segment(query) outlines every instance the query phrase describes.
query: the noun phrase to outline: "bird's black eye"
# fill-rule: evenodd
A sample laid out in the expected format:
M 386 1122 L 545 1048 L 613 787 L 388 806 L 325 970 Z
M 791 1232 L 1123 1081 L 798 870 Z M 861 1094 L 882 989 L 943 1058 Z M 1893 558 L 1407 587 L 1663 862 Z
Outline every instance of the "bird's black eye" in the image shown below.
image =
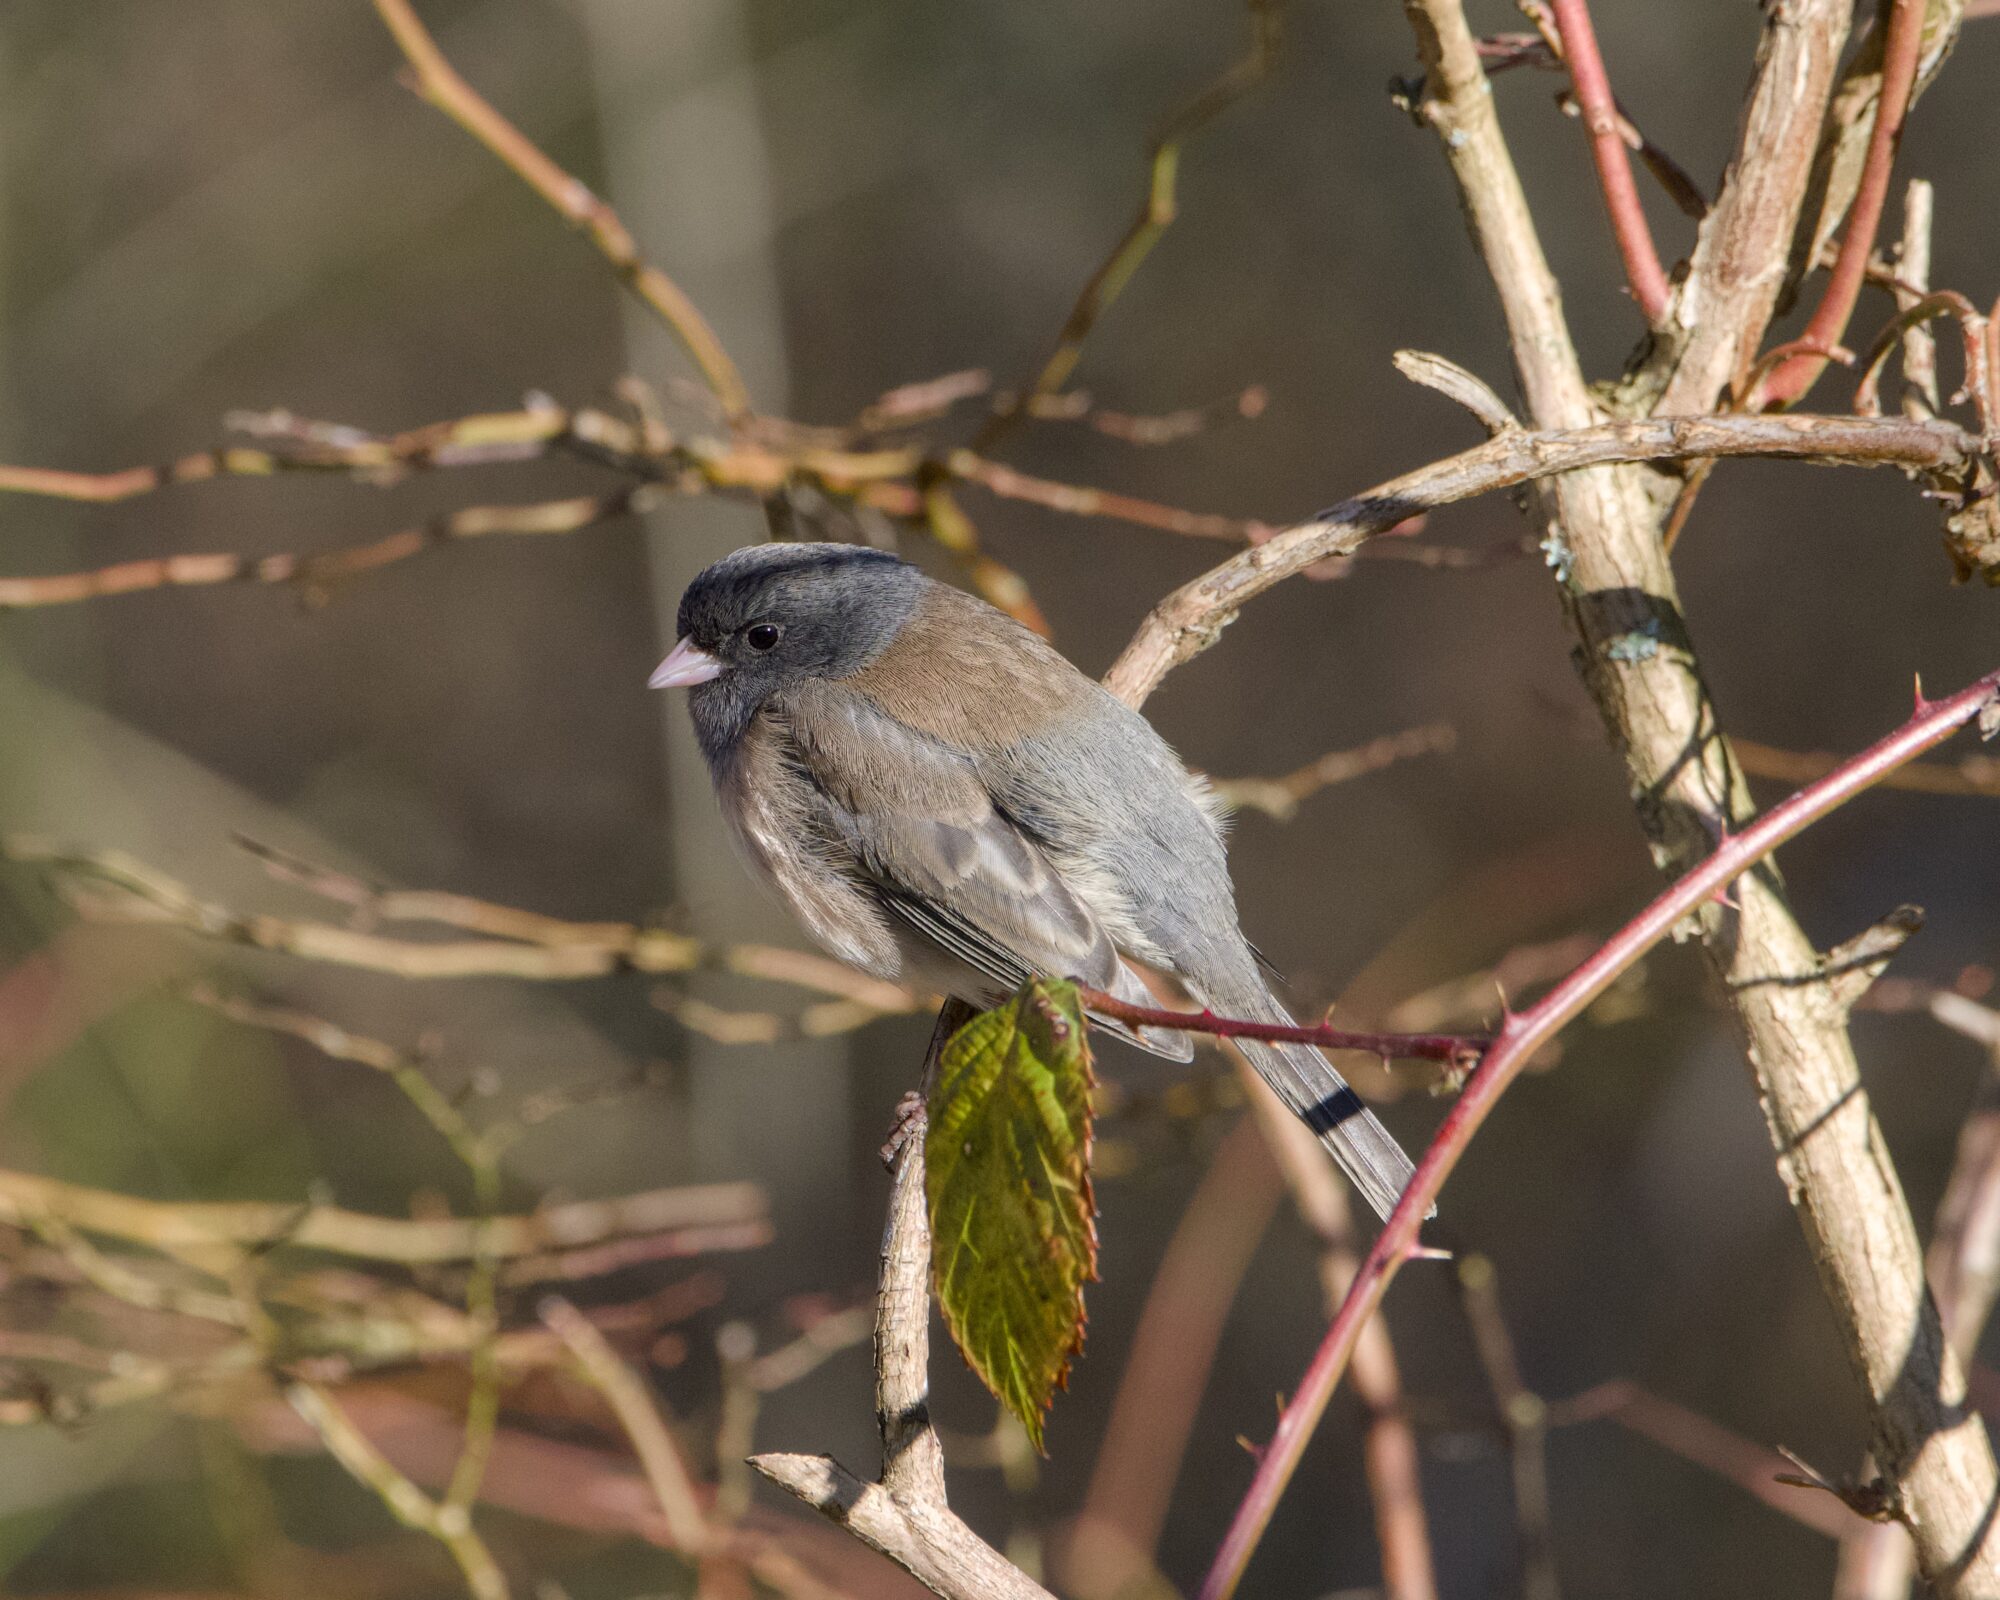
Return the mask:
M 768 652 L 778 644 L 782 632 L 778 625 L 766 622 L 753 625 L 746 630 L 745 639 L 752 649 L 761 652 Z

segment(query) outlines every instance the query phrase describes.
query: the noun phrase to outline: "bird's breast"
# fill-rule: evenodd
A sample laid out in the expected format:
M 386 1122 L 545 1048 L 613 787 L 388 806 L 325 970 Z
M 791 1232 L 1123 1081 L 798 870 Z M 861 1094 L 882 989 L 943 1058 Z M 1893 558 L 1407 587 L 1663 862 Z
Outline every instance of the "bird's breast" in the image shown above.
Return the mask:
M 825 802 L 786 751 L 784 733 L 769 719 L 759 716 L 725 759 L 714 764 L 713 774 L 719 802 L 731 840 L 754 877 L 780 900 L 812 941 L 833 956 L 877 977 L 899 982 L 902 963 L 897 943 L 879 906 L 859 884 L 847 849 L 818 813 Z

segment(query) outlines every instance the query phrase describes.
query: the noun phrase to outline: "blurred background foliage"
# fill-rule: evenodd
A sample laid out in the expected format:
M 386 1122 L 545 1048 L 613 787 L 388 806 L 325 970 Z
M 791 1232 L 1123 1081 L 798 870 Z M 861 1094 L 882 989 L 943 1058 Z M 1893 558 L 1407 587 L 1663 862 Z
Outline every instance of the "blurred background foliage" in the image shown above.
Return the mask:
M 397 84 L 395 52 L 363 0 L 12 0 L 0 14 L 0 460 L 98 471 L 219 444 L 228 412 L 277 408 L 383 431 L 684 372 L 592 254 L 485 154 Z M 691 501 L 566 537 L 443 547 L 306 605 L 284 587 L 169 591 L 0 616 L 0 829 L 125 850 L 233 907 L 311 909 L 232 846 L 236 832 L 365 874 L 587 920 L 660 918 L 699 935 L 796 941 L 723 856 L 679 707 L 644 691 L 685 575 L 763 528 L 755 507 Z M 1055 7 L 820 0 L 430 0 L 422 11 L 459 67 L 563 164 L 606 193 L 718 325 L 767 412 L 838 423 L 892 386 L 974 365 L 1011 384 L 1029 373 L 1138 198 L 1148 131 L 1244 47 L 1244 15 L 1226 0 Z M 323 1197 L 384 1214 L 469 1200 L 462 1169 L 389 1084 L 182 999 L 197 975 L 414 1047 L 486 1117 L 553 1087 L 624 1086 L 532 1129 L 506 1161 L 509 1206 L 707 1178 L 753 1179 L 772 1197 L 775 1242 L 716 1260 L 723 1296 L 653 1351 L 652 1377 L 698 1438 L 714 1433 L 718 1327 L 737 1321 L 782 1344 L 804 1294 L 850 1303 L 871 1284 L 884 1180 L 872 1152 L 920 1059 L 925 1023 L 905 1018 L 808 1046 L 720 1046 L 675 1023 L 649 981 L 408 983 L 74 917 L 29 869 L 0 869 L 0 1162 L 158 1199 Z M 1449 721 L 1458 743 L 1238 824 L 1233 852 L 1247 926 L 1302 1000 L 1371 1014 L 1530 941 L 1608 928 L 1647 893 L 1650 867 L 1614 762 L 1572 677 L 1551 584 L 1533 557 L 1454 571 L 1383 560 L 1274 592 L 1148 706 L 1189 762 L 1220 775 L 1272 774 L 1415 723 Z M 1506 347 L 1440 160 L 1385 92 L 1412 59 L 1400 6 L 1300 0 L 1272 79 L 1190 144 L 1177 222 L 1093 339 L 1075 381 L 1108 407 L 1154 413 L 1265 388 L 1265 411 L 1150 450 L 1057 422 L 1021 427 L 1003 451 L 1022 470 L 1281 523 L 1473 440 L 1467 420 L 1391 371 L 1393 349 L 1437 349 L 1505 387 Z M 1446 1191 L 1444 1235 L 1493 1259 L 1528 1383 L 1551 1398 L 1623 1377 L 1829 1469 L 1859 1461 L 1862 1409 L 1778 1182 L 1736 1045 L 1694 960 L 1671 949 L 1507 1103 Z M 1792 750 L 1852 750 L 1904 712 L 1911 674 L 1950 687 L 1993 665 L 1993 596 L 1950 584 L 1930 511 L 1892 477 L 1745 463 L 1718 471 L 1676 556 L 1695 636 L 1732 729 Z M 0 1585 L 9 1593 L 435 1594 L 457 1587 L 449 1566 L 320 1455 L 268 1452 L 216 1421 L 138 1406 L 0 1433 Z M 1167 1116 L 1160 1065 L 1108 1047 L 1113 1084 L 1089 1350 L 1056 1410 L 1038 1474 L 959 1470 L 954 1503 L 997 1542 L 1055 1538 L 1080 1504 L 1151 1269 L 1234 1109 Z M 1596 1423 L 1551 1438 L 1557 1565 L 1571 1595 L 1822 1594 L 1831 1543 L 1631 1433 Z M 181 551 L 304 552 L 390 532 L 458 504 L 580 493 L 602 476 L 559 460 L 370 484 L 301 475 L 189 485 L 112 506 L 6 499 L 6 570 L 39 574 Z M 2000 957 L 1994 800 L 1880 792 L 1788 848 L 1782 861 L 1808 930 L 1832 944 L 1905 900 L 1931 914 L 1898 971 L 1943 982 Z M 1505 1453 L 1446 1271 L 1413 1270 L 1391 1299 L 1445 1594 L 1516 1588 Z M 1191 1582 L 1251 1470 L 1237 1436 L 1261 1437 L 1321 1325 L 1311 1240 L 1286 1213 L 1258 1255 L 1227 1327 L 1160 1549 L 1167 1576 Z M 1221 556 L 1217 546 L 965 492 L 986 547 L 1025 577 L 1070 656 L 1101 672 L 1155 598 Z M 1601 0 L 1603 46 L 1634 119 L 1710 186 L 1729 148 L 1760 15 L 1748 0 Z M 1637 336 L 1577 125 L 1551 104 L 1557 80 L 1520 72 L 1496 86 L 1588 364 L 1611 376 Z M 1915 118 L 1899 170 L 1937 183 L 1936 283 L 1993 287 L 2000 21 L 1973 25 Z M 1859 1020 L 1867 1077 L 1919 1218 L 1936 1204 L 1982 1055 L 1921 1015 Z M 1337 1404 L 1259 1559 L 1259 1593 L 1315 1596 L 1378 1581 L 1352 1401 Z M 501 1562 L 579 1598 L 685 1590 L 687 1573 L 637 1541 L 494 1514 Z M 850 1349 L 764 1406 L 757 1443 L 872 1460 L 865 1355 Z M 1434 542 L 1498 551 L 1523 529 L 1497 496 L 1431 521 Z M 940 1358 L 940 1422 L 958 1437 L 988 1429 L 992 1403 Z M 793 1007 L 786 991 L 704 979 L 694 991 L 721 1005 Z M 1438 1108 L 1408 1093 L 1386 1115 L 1420 1143 Z M 1665 253 L 1685 251 L 1688 224 L 1659 207 Z M 633 1270 L 627 1293 L 686 1275 L 674 1265 Z M 1482 30 L 1520 25 L 1496 2 L 1470 8 Z

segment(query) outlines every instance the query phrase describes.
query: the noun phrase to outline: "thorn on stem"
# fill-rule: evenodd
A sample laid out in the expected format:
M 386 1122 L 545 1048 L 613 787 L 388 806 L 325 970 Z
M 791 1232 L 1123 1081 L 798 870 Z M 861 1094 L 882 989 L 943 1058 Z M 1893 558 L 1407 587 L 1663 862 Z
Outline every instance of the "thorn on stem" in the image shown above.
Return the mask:
M 1874 1522 L 1885 1522 L 1899 1519 L 1900 1507 L 1894 1487 L 1880 1475 L 1864 1483 L 1848 1480 L 1829 1480 L 1787 1447 L 1778 1444 L 1777 1451 L 1799 1469 L 1798 1473 L 1774 1473 L 1774 1481 L 1796 1488 L 1818 1490 L 1832 1495 L 1861 1517 Z

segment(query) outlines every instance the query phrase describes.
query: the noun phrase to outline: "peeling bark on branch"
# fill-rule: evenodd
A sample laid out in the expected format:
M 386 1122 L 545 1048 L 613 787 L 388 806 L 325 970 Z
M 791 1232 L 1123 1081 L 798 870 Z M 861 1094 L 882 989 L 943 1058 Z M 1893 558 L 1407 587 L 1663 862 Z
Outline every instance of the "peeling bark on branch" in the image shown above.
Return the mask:
M 1715 204 L 1701 227 L 1686 277 L 1668 310 L 1664 334 L 1651 365 L 1665 387 L 1655 411 L 1669 416 L 1709 411 L 1730 382 L 1748 370 L 1785 283 L 1786 269 L 1839 60 L 1850 26 L 1853 0 L 1788 0 L 1769 8 L 1736 151 Z

